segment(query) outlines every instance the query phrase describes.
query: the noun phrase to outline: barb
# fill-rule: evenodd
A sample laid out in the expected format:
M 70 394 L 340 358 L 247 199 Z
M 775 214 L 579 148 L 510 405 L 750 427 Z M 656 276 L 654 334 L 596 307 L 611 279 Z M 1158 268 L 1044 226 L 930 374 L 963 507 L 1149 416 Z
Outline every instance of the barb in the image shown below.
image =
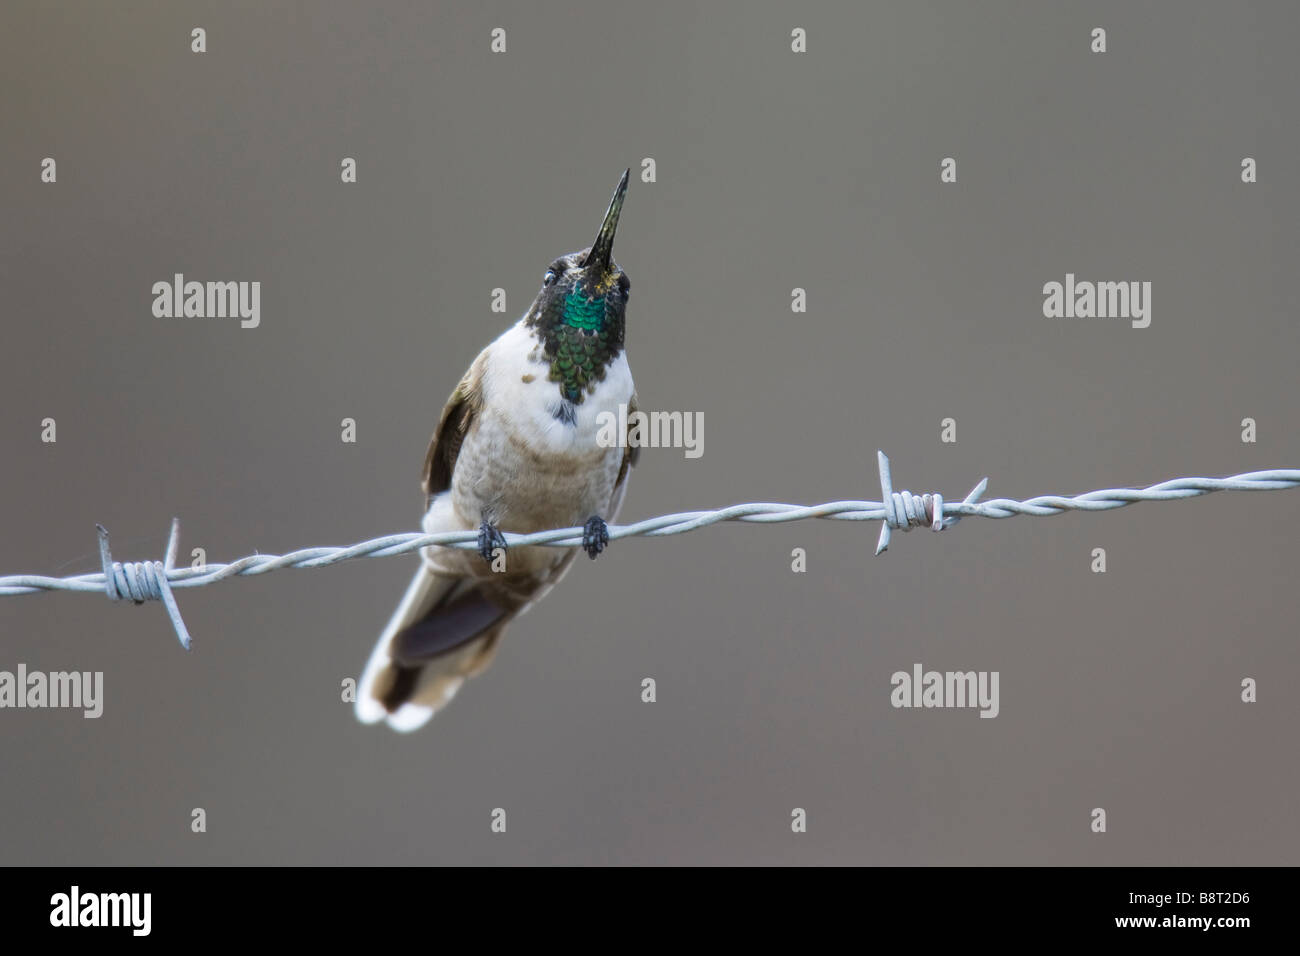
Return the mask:
M 1007 518 L 1019 515 L 1046 516 L 1071 511 L 1107 511 L 1144 501 L 1180 500 L 1221 491 L 1266 491 L 1300 487 L 1300 468 L 1260 471 L 1219 478 L 1178 478 L 1140 489 L 1104 489 L 1071 497 L 1046 495 L 1020 501 L 1002 498 L 979 502 L 989 479 L 982 479 L 960 503 L 947 503 L 939 494 L 914 495 L 909 491 L 893 492 L 889 458 L 878 451 L 882 501 L 845 500 L 810 506 L 773 503 L 747 503 L 716 510 L 670 514 L 608 529 L 610 540 L 641 536 L 658 537 L 681 534 L 726 521 L 771 524 L 815 518 L 857 521 L 883 521 L 877 554 L 888 548 L 891 532 L 927 526 L 936 532 L 951 527 L 964 517 Z M 189 650 L 190 639 L 171 590 L 205 586 L 230 577 L 265 574 L 283 568 L 317 568 L 361 558 L 387 557 L 410 553 L 429 546 L 477 549 L 478 531 L 394 534 L 343 547 L 314 547 L 279 555 L 254 554 L 227 564 L 209 564 L 201 568 L 174 567 L 179 525 L 174 520 L 164 562 L 113 563 L 105 530 L 99 525 L 102 572 L 62 577 L 31 575 L 0 576 L 0 597 L 54 590 L 104 593 L 112 600 L 163 601 L 182 646 Z M 525 534 L 505 533 L 506 546 L 578 547 L 582 544 L 583 528 L 575 527 Z
M 943 498 L 940 494 L 914 495 L 907 491 L 893 493 L 890 461 L 883 451 L 878 451 L 878 463 L 882 493 L 882 505 L 885 511 L 876 553 L 881 555 L 888 547 L 893 529 L 909 532 L 914 527 L 920 527 L 928 523 L 933 531 L 938 532 L 957 523 L 962 517 L 961 513 L 945 516 Z M 987 488 L 988 478 L 984 477 L 971 491 L 961 505 L 972 506 Z
M 164 562 L 117 563 L 112 560 L 107 530 L 101 525 L 96 525 L 106 593 L 110 600 L 115 601 L 127 598 L 140 605 L 148 600 L 161 600 L 164 604 L 182 647 L 188 652 L 191 647 L 191 640 L 171 591 L 168 575 L 173 572 L 179 532 L 179 519 L 173 518 Z

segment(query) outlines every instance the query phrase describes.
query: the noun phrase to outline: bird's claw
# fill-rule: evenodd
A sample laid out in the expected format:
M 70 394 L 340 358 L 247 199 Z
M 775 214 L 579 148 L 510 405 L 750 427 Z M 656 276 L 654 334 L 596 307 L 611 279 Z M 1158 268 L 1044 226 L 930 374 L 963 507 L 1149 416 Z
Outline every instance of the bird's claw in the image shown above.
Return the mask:
M 507 545 L 503 535 L 498 528 L 487 520 L 483 519 L 478 532 L 478 552 L 485 561 L 490 562 L 494 560 L 496 549 L 506 549 Z
M 582 548 L 593 561 L 605 548 L 609 542 L 609 537 L 606 523 L 600 516 L 592 516 L 586 523 L 584 527 Z

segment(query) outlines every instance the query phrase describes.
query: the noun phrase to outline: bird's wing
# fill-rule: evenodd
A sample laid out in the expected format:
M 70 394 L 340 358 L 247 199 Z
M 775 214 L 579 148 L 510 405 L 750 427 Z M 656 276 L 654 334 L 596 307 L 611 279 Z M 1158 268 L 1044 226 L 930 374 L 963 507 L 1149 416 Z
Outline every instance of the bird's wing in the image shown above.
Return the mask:
M 442 412 L 440 420 L 429 445 L 424 465 L 422 485 L 428 499 L 450 488 L 452 476 L 462 443 L 481 408 L 483 399 L 483 377 L 489 351 L 485 348 L 475 360 L 452 394 Z
M 639 446 L 634 446 L 630 441 L 626 441 L 624 455 L 611 499 L 611 506 L 609 512 L 609 520 L 613 521 L 617 516 L 627 491 L 627 482 L 631 469 L 639 461 L 640 450 Z M 637 410 L 636 398 L 634 394 L 628 402 L 629 433 L 631 429 L 632 414 Z

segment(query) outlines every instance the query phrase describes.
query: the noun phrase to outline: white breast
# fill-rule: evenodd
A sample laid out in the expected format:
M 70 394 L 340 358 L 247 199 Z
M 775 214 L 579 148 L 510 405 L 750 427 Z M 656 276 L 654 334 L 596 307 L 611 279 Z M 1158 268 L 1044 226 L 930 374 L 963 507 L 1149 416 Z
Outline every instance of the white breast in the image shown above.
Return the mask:
M 625 351 L 606 368 L 605 378 L 573 408 L 575 423 L 570 424 L 555 416 L 561 402 L 559 384 L 548 379 L 549 364 L 541 344 L 528 328 L 516 323 L 492 343 L 484 378 L 485 407 L 504 411 L 518 437 L 541 454 L 587 456 L 598 447 L 597 436 L 606 420 L 603 413 L 619 416 L 619 405 L 627 405 L 635 394 L 634 384 Z

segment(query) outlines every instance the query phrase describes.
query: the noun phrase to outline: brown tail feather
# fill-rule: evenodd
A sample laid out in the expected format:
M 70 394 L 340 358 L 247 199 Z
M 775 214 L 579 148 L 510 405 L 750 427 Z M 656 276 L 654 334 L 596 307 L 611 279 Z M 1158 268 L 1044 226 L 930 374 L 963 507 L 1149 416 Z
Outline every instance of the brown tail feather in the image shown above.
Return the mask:
M 422 565 L 372 654 L 359 686 L 356 708 L 359 719 L 368 723 L 385 720 L 395 729 L 407 731 L 422 725 L 453 698 L 464 680 L 480 673 L 489 665 L 504 627 L 513 614 L 492 601 L 485 588 L 469 579 L 439 575 Z

